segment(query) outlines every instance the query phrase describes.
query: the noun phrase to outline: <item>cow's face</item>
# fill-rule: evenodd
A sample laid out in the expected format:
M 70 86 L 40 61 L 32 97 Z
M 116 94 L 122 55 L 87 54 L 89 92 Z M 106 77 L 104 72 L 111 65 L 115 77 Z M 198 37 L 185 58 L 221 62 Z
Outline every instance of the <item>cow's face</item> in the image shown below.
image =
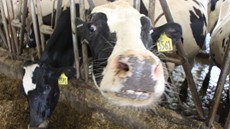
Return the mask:
M 94 59 L 93 62 L 93 78 L 96 85 L 104 96 L 110 100 L 110 101 L 119 105 L 144 106 L 156 103 L 164 91 L 165 85 L 163 69 L 160 59 L 147 49 L 153 46 L 152 34 L 154 31 L 151 25 L 151 21 L 146 16 L 142 15 L 136 10 L 124 2 L 119 1 L 104 6 L 96 7 L 93 11 L 89 22 L 84 25 L 78 25 L 79 31 L 84 31 L 84 35 L 80 34 L 80 37 L 88 41 Z
M 24 91 L 27 97 L 30 110 L 30 127 L 46 128 L 48 124 L 48 119 L 54 110 L 55 107 L 58 101 L 59 96 L 58 79 L 61 73 L 63 72 L 69 77 L 73 77 L 75 73 L 75 69 L 70 67 L 55 69 L 45 65 L 33 64 L 24 67 L 25 73 L 23 77 L 22 83 Z

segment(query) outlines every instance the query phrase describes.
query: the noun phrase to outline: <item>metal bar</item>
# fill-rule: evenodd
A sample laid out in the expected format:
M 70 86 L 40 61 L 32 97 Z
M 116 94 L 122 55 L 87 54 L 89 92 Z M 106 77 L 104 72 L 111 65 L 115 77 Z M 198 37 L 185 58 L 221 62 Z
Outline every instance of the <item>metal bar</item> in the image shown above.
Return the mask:
M 177 64 L 175 65 L 180 65 L 181 64 L 181 60 L 180 59 L 172 58 L 168 57 L 170 58 L 167 57 L 163 58 L 165 57 L 161 58 L 160 59 L 164 62 L 171 62 Z
M 80 78 L 80 74 L 79 65 L 80 67 L 79 62 L 79 51 L 77 43 L 77 36 L 76 21 L 76 9 L 74 0 L 70 0 L 70 7 L 71 13 L 70 11 L 71 15 L 71 24 L 72 34 L 73 44 L 74 56 L 75 60 L 76 74 L 76 78 L 78 79 Z
M 89 5 L 89 9 L 92 10 L 95 6 L 94 2 L 92 1 L 94 0 L 88 0 Z
M 140 0 L 133 0 L 133 4 L 134 2 L 133 7 L 139 11 L 140 13 Z
M 7 49 L 9 49 L 8 46 L 7 42 L 6 37 L 2 29 L 0 29 L 0 36 L 3 42 L 3 47 Z
M 21 20 L 21 15 L 19 14 L 22 14 L 23 11 L 22 10 L 23 5 L 21 5 L 25 2 L 23 0 L 19 0 L 19 12 L 17 13 L 20 13 L 15 16 L 18 16 L 16 18 Z M 21 21 L 20 20 L 20 22 L 21 22 Z
M 27 11 L 27 0 L 24 0 L 22 4 L 23 8 L 21 9 L 20 7 L 21 15 L 22 13 L 21 18 L 21 25 L 20 30 L 19 45 L 19 53 L 20 55 L 23 51 L 23 44 L 24 40 L 25 26 L 25 22 Z
M 59 18 L 61 14 L 61 12 L 62 0 L 56 0 L 58 1 L 56 11 L 56 15 L 54 28 L 56 28 L 56 27 L 58 23 L 57 23 Z
M 43 15 L 42 14 L 40 0 L 37 0 L 37 5 L 36 3 L 37 7 L 37 14 L 38 22 L 39 32 L 41 44 L 41 50 L 44 51 L 45 47 L 45 41 L 44 34 L 40 31 L 40 27 L 43 25 L 43 21 L 42 17 Z
M 209 113 L 208 119 L 207 123 L 208 127 L 211 127 L 214 121 L 215 116 L 218 108 L 222 92 L 224 88 L 224 84 L 226 80 L 226 78 L 229 72 L 230 68 L 230 49 L 229 45 L 230 41 L 229 43 L 228 41 L 227 50 L 225 53 L 224 58 L 222 63 L 223 65 L 221 69 L 221 70 L 218 81 L 217 86 L 214 97 L 211 107 L 211 111 Z
M 134 0 L 134 5 L 133 5 L 135 9 L 137 9 L 140 13 L 140 2 L 142 1 L 138 0 Z
M 178 51 L 178 55 L 182 57 L 181 58 L 182 65 L 186 74 L 187 79 L 189 88 L 190 88 L 192 97 L 196 107 L 198 113 L 201 118 L 204 118 L 204 110 L 203 112 L 201 101 L 199 97 L 195 83 L 193 79 L 193 77 L 191 73 L 191 67 L 188 61 L 186 54 L 182 45 L 181 39 L 176 45 L 176 47 Z M 167 3 L 166 0 L 160 0 L 160 2 L 162 9 L 165 14 L 166 19 L 168 22 L 172 22 L 174 21 L 173 19 Z
M 83 63 L 84 73 L 83 77 L 84 75 L 85 82 L 88 82 L 89 78 L 89 74 L 87 73 L 89 73 L 88 69 L 89 69 L 88 54 L 87 47 L 88 42 L 83 41 L 81 42 L 82 46 L 82 52 L 83 58 L 82 56 L 83 60 Z
M 80 14 L 80 18 L 83 20 L 85 20 L 85 2 L 84 1 L 86 0 L 79 0 Z
M 36 47 L 39 59 L 41 56 L 41 50 L 39 37 L 38 33 L 38 29 L 37 25 L 38 25 L 36 16 L 35 7 L 34 0 L 30 0 L 31 2 L 30 1 L 31 6 L 31 10 L 33 25 L 34 33 L 35 35 Z
M 87 46 L 87 42 L 86 44 L 83 40 L 81 43 L 82 47 L 82 51 L 83 65 L 84 71 L 83 69 L 84 73 L 84 76 L 85 82 L 88 82 L 88 77 L 89 79 L 88 72 L 89 74 L 88 70 L 89 66 L 88 62 L 89 64 L 88 59 L 88 55 Z M 83 20 L 85 20 L 85 5 L 84 0 L 80 0 L 80 18 Z
M 155 7 L 156 1 L 154 0 L 149 0 L 149 6 L 148 15 L 152 22 L 152 25 L 155 26 L 154 22 L 155 16 Z
M 12 53 L 12 49 L 11 42 L 9 36 L 10 38 L 9 33 L 9 31 L 8 31 L 6 18 L 4 9 L 3 5 L 3 1 L 1 0 L 0 0 L 0 10 L 1 8 L 2 21 L 4 29 L 6 36 L 6 38 L 8 46 L 9 52 Z
M 12 2 L 13 1 L 9 0 L 7 1 L 6 2 L 6 6 L 8 17 L 8 26 L 9 34 L 11 38 L 9 39 L 13 42 L 11 42 L 13 55 L 14 55 L 16 54 L 18 50 L 17 43 L 16 31 L 14 27 L 12 26 L 11 22 L 14 17 L 13 11 Z
M 230 129 L 230 112 L 229 110 L 228 116 L 226 120 L 226 122 L 224 128 L 225 129 Z
M 51 27 L 54 28 L 54 24 L 55 16 L 54 18 L 55 14 L 54 16 L 55 6 L 56 0 L 53 0 L 52 8 L 51 19 Z
M 12 25 L 11 23 L 10 25 L 12 29 L 12 35 L 14 36 L 12 36 L 14 40 L 16 50 L 16 54 L 19 55 L 20 54 L 19 49 L 19 39 L 17 35 L 17 28 L 13 26 Z M 10 20 L 12 21 L 12 20 L 16 18 L 13 5 L 12 0 L 9 0 L 9 4 L 11 8 L 12 13 L 11 11 L 13 17 L 11 18 L 14 18 Z

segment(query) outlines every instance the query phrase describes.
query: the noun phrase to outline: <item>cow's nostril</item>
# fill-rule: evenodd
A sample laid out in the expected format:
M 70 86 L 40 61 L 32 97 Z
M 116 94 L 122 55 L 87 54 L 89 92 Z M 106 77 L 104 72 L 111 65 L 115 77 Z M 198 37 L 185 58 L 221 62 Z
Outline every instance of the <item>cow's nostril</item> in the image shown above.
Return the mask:
M 154 70 L 154 75 L 157 77 L 161 76 L 164 72 L 163 69 L 159 63 Z
M 127 64 L 120 62 L 119 61 L 118 69 L 128 72 L 126 71 L 129 71 L 129 66 Z

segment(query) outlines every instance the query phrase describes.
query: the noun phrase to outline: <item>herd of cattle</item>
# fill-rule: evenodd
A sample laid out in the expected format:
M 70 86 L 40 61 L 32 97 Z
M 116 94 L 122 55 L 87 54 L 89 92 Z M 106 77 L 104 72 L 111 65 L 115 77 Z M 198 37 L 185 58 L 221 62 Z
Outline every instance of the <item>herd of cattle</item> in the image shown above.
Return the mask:
M 162 52 L 157 52 L 156 48 L 158 43 L 158 39 L 164 35 L 171 39 L 173 45 L 181 39 L 188 58 L 191 62 L 205 44 L 206 35 L 211 32 L 211 39 L 210 43 L 211 55 L 214 61 L 218 66 L 222 66 L 223 56 L 226 50 L 227 43 L 229 42 L 230 30 L 229 26 L 230 20 L 230 0 L 167 0 L 171 12 L 175 23 L 167 23 L 160 5 L 159 1 L 156 1 L 155 16 L 158 20 L 154 22 L 154 28 L 151 21 L 148 17 L 149 0 L 141 0 L 140 12 L 133 8 L 133 0 L 93 0 L 96 6 L 89 14 L 87 21 L 83 21 L 77 17 L 77 31 L 78 39 L 87 41 L 89 56 L 93 58 L 92 68 L 93 67 L 92 77 L 96 86 L 103 96 L 109 100 L 107 101 L 122 106 L 131 106 L 140 107 L 152 105 L 156 105 L 165 90 L 165 77 L 162 63 L 158 55 Z M 63 11 L 58 20 L 58 24 L 53 33 L 47 41 L 47 45 L 40 59 L 36 62 L 25 64 L 24 68 L 25 72 L 22 82 L 22 89 L 27 97 L 30 108 L 30 127 L 36 127 L 43 128 L 48 125 L 48 119 L 52 113 L 58 101 L 59 94 L 58 79 L 63 72 L 70 79 L 74 77 L 75 73 L 75 69 L 73 69 L 74 59 L 70 14 L 70 7 L 63 7 Z M 30 36 L 31 42 L 30 44 L 34 44 L 34 36 L 32 32 Z M 43 16 L 49 15 L 49 11 L 43 9 Z M 77 11 L 80 6 L 76 3 Z M 64 6 L 69 6 L 64 2 Z M 79 18 L 79 11 L 77 15 Z

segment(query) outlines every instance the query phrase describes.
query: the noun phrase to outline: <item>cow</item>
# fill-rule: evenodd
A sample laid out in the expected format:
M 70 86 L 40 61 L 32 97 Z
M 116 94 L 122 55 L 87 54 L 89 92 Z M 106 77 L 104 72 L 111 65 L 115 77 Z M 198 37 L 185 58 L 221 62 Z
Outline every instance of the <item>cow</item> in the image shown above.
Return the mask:
M 167 2 L 173 18 L 175 22 L 179 23 L 181 26 L 183 31 L 182 40 L 183 47 L 186 52 L 186 55 L 191 65 L 192 66 L 193 66 L 193 62 L 195 57 L 205 45 L 205 43 L 206 35 L 210 32 L 212 32 L 217 22 L 221 4 L 226 0 L 176 0 L 178 1 L 172 0 L 167 0 Z M 159 1 L 156 1 L 155 18 L 155 22 L 154 20 L 155 26 L 158 26 L 165 23 L 166 23 L 166 19 L 163 15 L 162 17 L 163 12 L 160 6 L 160 5 Z M 185 101 L 187 97 L 188 94 L 187 89 L 187 83 L 186 79 L 181 86 L 181 90 L 179 94 L 181 101 Z M 148 13 L 149 1 L 147 0 L 142 0 L 141 5 L 140 12 L 143 13 L 147 15 Z M 167 62 L 169 70 L 167 71 L 172 72 L 174 69 L 174 64 L 168 63 Z M 131 0 L 128 1 L 132 2 Z M 170 72 L 169 75 L 171 74 Z
M 71 67 L 54 68 L 48 65 L 42 64 L 38 62 L 39 63 L 26 63 L 24 66 L 24 75 L 22 81 L 21 89 L 24 94 L 27 98 L 29 106 L 30 116 L 30 122 L 29 127 L 34 128 L 46 128 L 48 125 L 49 118 L 53 112 L 55 108 L 59 98 L 59 93 L 60 93 L 58 85 L 58 80 L 60 75 L 64 73 L 69 79 L 73 78 L 75 74 L 75 69 Z
M 153 28 L 150 20 L 146 15 L 141 14 L 126 2 L 121 0 L 100 6 L 95 7 L 91 13 L 87 22 L 77 19 L 77 33 L 80 40 L 88 41 L 89 51 L 89 56 L 93 58 L 92 66 L 93 68 L 93 79 L 96 86 L 105 98 L 106 98 L 112 103 L 122 106 L 127 106 L 142 107 L 156 104 L 160 97 L 164 93 L 165 83 L 163 68 L 160 59 L 154 54 L 150 50 L 156 43 L 161 34 L 165 34 L 172 39 L 173 42 L 177 42 L 181 37 L 182 31 L 180 25 L 175 23 L 168 23 L 159 27 Z M 67 66 L 72 66 L 74 62 L 73 53 L 73 46 L 71 34 L 70 16 L 69 12 L 67 13 L 63 12 L 60 17 L 58 23 L 59 24 L 52 34 L 42 55 L 39 61 L 43 64 L 49 65 L 56 68 Z
M 220 68 L 222 68 L 224 64 L 224 61 L 225 53 L 228 52 L 228 45 L 230 42 L 230 26 L 229 28 L 230 20 L 230 13 L 229 15 L 230 9 L 230 1 L 228 0 L 221 5 L 221 8 L 219 18 L 217 23 L 215 27 L 212 32 L 211 36 L 210 45 L 210 53 L 212 60 L 216 66 L 217 65 Z M 210 66 L 208 74 L 205 76 L 209 77 L 210 75 L 211 70 L 212 66 Z M 228 101 L 230 101 L 230 89 L 229 87 L 228 97 Z
M 193 59 L 204 46 L 204 42 L 206 38 L 207 33 L 212 31 L 218 19 L 219 9 L 224 0 L 186 0 L 188 1 L 182 0 L 167 0 L 168 4 L 172 14 L 174 21 L 178 23 L 182 26 L 183 34 L 182 38 L 183 46 L 186 51 L 187 58 L 188 58 L 191 63 L 193 63 Z M 166 20 L 164 16 L 161 16 L 163 13 L 162 9 L 161 9 L 159 1 L 156 1 L 155 18 L 155 26 L 159 26 L 166 23 Z M 141 3 L 140 9 L 140 13 L 147 15 L 148 15 L 148 11 L 149 1 L 147 0 L 142 0 Z M 174 64 L 173 66 L 169 66 L 169 72 L 173 71 L 174 67 Z M 125 0 L 127 1 L 132 4 L 133 4 L 133 0 Z M 97 1 L 95 1 L 96 5 L 100 5 L 102 3 L 97 3 Z M 117 0 L 115 0 L 107 0 L 108 1 L 113 2 Z M 181 6 L 179 5 L 185 5 L 181 8 L 177 8 Z M 183 96 L 187 96 L 185 94 L 187 94 L 186 90 L 184 94 Z M 105 2 L 106 0 L 103 1 L 101 2 Z
M 210 46 L 210 50 L 211 56 L 214 62 L 217 66 L 221 68 L 223 65 L 223 61 L 224 55 L 227 50 L 227 46 L 229 42 L 230 30 L 229 24 L 230 22 L 230 17 L 229 19 L 230 13 L 229 15 L 230 7 L 230 2 L 229 0 L 222 4 L 220 13 L 218 21 L 211 35 Z
M 169 23 L 153 29 L 150 19 L 146 16 L 141 14 L 130 5 L 123 0 L 97 7 L 91 13 L 88 21 L 82 21 L 81 19 L 77 19 L 77 32 L 80 39 L 88 42 L 90 55 L 93 59 L 93 79 L 96 86 L 103 96 L 108 99 L 108 102 L 121 106 L 125 106 L 144 107 L 152 105 L 156 105 L 164 91 L 165 87 L 165 82 L 163 70 L 163 67 L 159 58 L 154 54 L 150 50 L 157 41 L 161 34 L 164 34 L 171 38 L 174 43 L 181 38 L 182 32 L 180 25 L 176 23 Z M 61 73 L 63 72 L 70 78 L 74 74 L 72 69 L 73 63 L 73 51 L 70 22 L 70 12 L 63 12 L 60 17 L 57 26 L 50 38 L 40 60 L 36 64 L 24 65 L 25 73 L 22 81 L 23 89 L 28 99 L 30 107 L 30 127 L 46 127 L 48 124 L 47 120 L 53 111 L 58 100 L 59 92 L 57 80 Z

